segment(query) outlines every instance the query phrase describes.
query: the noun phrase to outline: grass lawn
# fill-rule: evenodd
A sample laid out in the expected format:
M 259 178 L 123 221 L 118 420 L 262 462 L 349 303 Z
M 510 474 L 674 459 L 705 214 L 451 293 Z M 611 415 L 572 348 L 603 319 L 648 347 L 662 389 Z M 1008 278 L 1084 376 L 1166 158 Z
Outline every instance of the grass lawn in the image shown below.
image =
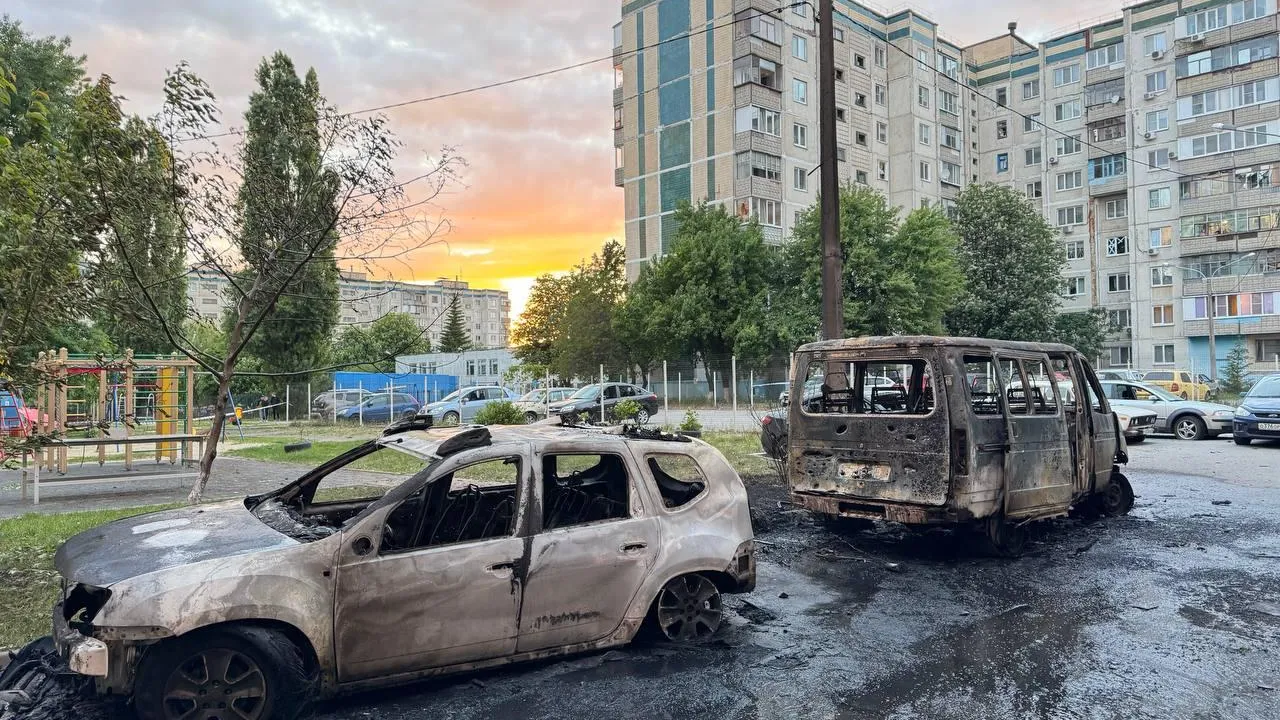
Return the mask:
M 158 505 L 146 507 L 43 515 L 31 514 L 0 521 L 0 609 L 0 647 L 17 647 L 50 632 L 51 608 L 59 595 L 60 579 L 53 565 L 53 556 L 58 546 L 72 535 L 113 520 L 152 511 L 166 509 L 173 505 Z
M 283 449 L 286 444 L 297 442 L 297 438 L 281 439 L 263 439 L 260 445 L 229 450 L 224 455 L 258 460 L 310 466 L 317 466 L 365 442 L 358 439 L 312 441 L 311 448 L 287 454 Z M 414 474 L 423 467 L 424 463 L 405 453 L 386 447 L 349 465 L 346 469 L 403 474 Z

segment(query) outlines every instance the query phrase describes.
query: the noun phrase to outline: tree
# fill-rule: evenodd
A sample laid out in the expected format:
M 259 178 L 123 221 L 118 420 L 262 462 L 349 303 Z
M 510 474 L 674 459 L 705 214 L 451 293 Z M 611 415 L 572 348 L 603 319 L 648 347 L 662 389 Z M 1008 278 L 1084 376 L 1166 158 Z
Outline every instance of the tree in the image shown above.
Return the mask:
M 1247 388 L 1247 384 L 1245 380 L 1249 367 L 1249 358 L 1248 351 L 1242 339 L 1239 337 L 1227 355 L 1222 378 L 1221 389 L 1224 394 L 1238 396 L 1244 393 Z
M 34 37 L 26 33 L 19 22 L 6 15 L 0 17 L 0 64 L 11 74 L 13 86 L 9 102 L 0 103 L 0 136 L 5 136 L 15 145 L 43 142 L 47 137 L 66 138 L 76 121 L 76 100 L 85 83 L 85 57 L 70 54 L 71 38 Z M 40 123 L 32 123 L 32 114 L 40 116 Z
M 962 290 L 964 281 L 954 253 L 958 242 L 945 216 L 935 207 L 912 210 L 900 223 L 897 210 L 889 206 L 883 195 L 867 187 L 850 184 L 841 189 L 840 212 L 840 237 L 846 265 L 843 281 L 845 336 L 907 334 L 942 334 L 944 316 Z M 819 205 L 814 205 L 802 213 L 795 227 L 793 242 L 785 249 L 781 281 L 775 294 L 792 345 L 818 338 L 821 313 L 821 276 L 822 254 Z
M 1061 271 L 1066 262 L 1064 249 L 1058 238 L 1058 233 L 1024 195 L 1008 187 L 988 183 L 968 186 L 957 199 L 957 218 L 954 225 L 961 238 L 959 255 L 968 284 L 967 290 L 947 317 L 947 324 L 953 334 L 1011 340 L 1052 341 L 1059 337 L 1058 313 L 1062 289 Z
M 447 353 L 460 353 L 472 349 L 471 336 L 467 329 L 465 320 L 460 306 L 459 297 L 455 295 L 450 302 L 450 306 L 447 314 L 444 328 L 441 333 L 439 351 Z
M 759 356 L 773 332 L 765 310 L 771 276 L 776 272 L 775 251 L 764 243 L 760 227 L 729 215 L 722 206 L 682 204 L 675 214 L 679 228 L 668 253 L 645 267 L 628 294 L 622 315 L 628 331 L 622 333 L 629 343 L 646 345 L 662 352 L 675 352 L 700 358 L 708 371 L 709 386 L 713 371 L 719 371 L 725 383 L 729 381 L 730 356 Z
M 395 360 L 398 355 L 424 354 L 430 352 L 430 341 L 411 316 L 404 313 L 389 313 L 374 321 L 368 328 L 349 326 L 340 333 L 334 344 L 333 353 L 334 362 L 358 371 L 390 373 L 395 372 Z
M 514 356 L 522 362 L 546 366 L 550 366 L 553 362 L 556 346 L 564 332 L 564 316 L 570 289 L 570 278 L 546 274 L 536 278 L 525 306 L 518 320 L 513 327 L 510 338 Z
M 567 282 L 567 295 L 563 312 L 561 335 L 555 345 L 552 369 L 561 377 L 596 377 L 602 364 L 611 376 L 627 369 L 614 328 L 614 317 L 626 291 L 625 266 L 625 249 L 615 239 L 604 243 L 600 252 L 578 265 L 569 276 Z
M 1095 359 L 1101 354 L 1108 330 L 1107 312 L 1100 308 L 1093 308 L 1085 311 L 1059 313 L 1055 319 L 1050 339 L 1055 342 L 1065 343 L 1072 346 L 1088 358 Z

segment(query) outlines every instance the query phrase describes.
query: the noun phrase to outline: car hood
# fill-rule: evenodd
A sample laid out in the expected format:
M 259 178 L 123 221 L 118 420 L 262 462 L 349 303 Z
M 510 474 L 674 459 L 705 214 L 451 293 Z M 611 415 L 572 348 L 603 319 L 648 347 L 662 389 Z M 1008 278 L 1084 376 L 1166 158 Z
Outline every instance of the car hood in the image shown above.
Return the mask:
M 1122 414 L 1131 418 L 1151 416 L 1155 417 L 1159 415 L 1147 405 L 1140 402 L 1128 401 L 1113 401 L 1111 404 L 1112 410 L 1118 414 Z
M 217 504 L 189 507 L 141 515 L 111 522 L 73 536 L 60 547 L 55 556 L 55 566 L 61 575 L 71 581 L 105 588 L 126 579 L 173 567 L 242 554 L 297 545 L 297 541 L 269 528 L 249 511 L 241 499 Z
M 1275 412 L 1280 410 L 1280 398 L 1264 398 L 1260 397 L 1254 398 L 1250 398 L 1246 397 L 1240 404 L 1251 411 Z

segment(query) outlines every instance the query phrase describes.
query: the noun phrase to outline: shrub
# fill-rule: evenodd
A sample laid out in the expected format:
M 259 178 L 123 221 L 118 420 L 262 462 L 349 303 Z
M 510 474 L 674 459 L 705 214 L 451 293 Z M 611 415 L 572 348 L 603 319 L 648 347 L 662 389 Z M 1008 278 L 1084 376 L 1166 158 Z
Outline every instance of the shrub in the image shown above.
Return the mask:
M 616 404 L 613 411 L 615 417 L 619 420 L 635 419 L 639 414 L 641 410 L 640 404 L 634 400 L 629 399 L 625 399 Z
M 682 431 L 687 431 L 696 432 L 701 431 L 702 425 L 698 418 L 697 413 L 692 409 L 688 409 L 685 414 L 684 418 L 678 429 Z
M 502 400 L 489 403 L 478 411 L 474 421 L 479 424 L 486 425 L 521 425 L 526 423 L 525 414 L 510 401 Z

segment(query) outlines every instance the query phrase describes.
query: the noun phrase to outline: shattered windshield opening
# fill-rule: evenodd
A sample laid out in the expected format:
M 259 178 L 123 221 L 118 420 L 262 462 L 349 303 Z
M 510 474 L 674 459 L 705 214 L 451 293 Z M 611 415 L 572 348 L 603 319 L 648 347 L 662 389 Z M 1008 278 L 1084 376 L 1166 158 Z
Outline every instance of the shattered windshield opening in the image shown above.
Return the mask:
M 297 481 L 271 494 L 250 498 L 245 502 L 256 517 L 271 528 L 301 542 L 311 542 L 332 535 L 391 490 L 428 467 L 429 462 L 398 447 L 367 444 L 353 449 L 323 465 Z

